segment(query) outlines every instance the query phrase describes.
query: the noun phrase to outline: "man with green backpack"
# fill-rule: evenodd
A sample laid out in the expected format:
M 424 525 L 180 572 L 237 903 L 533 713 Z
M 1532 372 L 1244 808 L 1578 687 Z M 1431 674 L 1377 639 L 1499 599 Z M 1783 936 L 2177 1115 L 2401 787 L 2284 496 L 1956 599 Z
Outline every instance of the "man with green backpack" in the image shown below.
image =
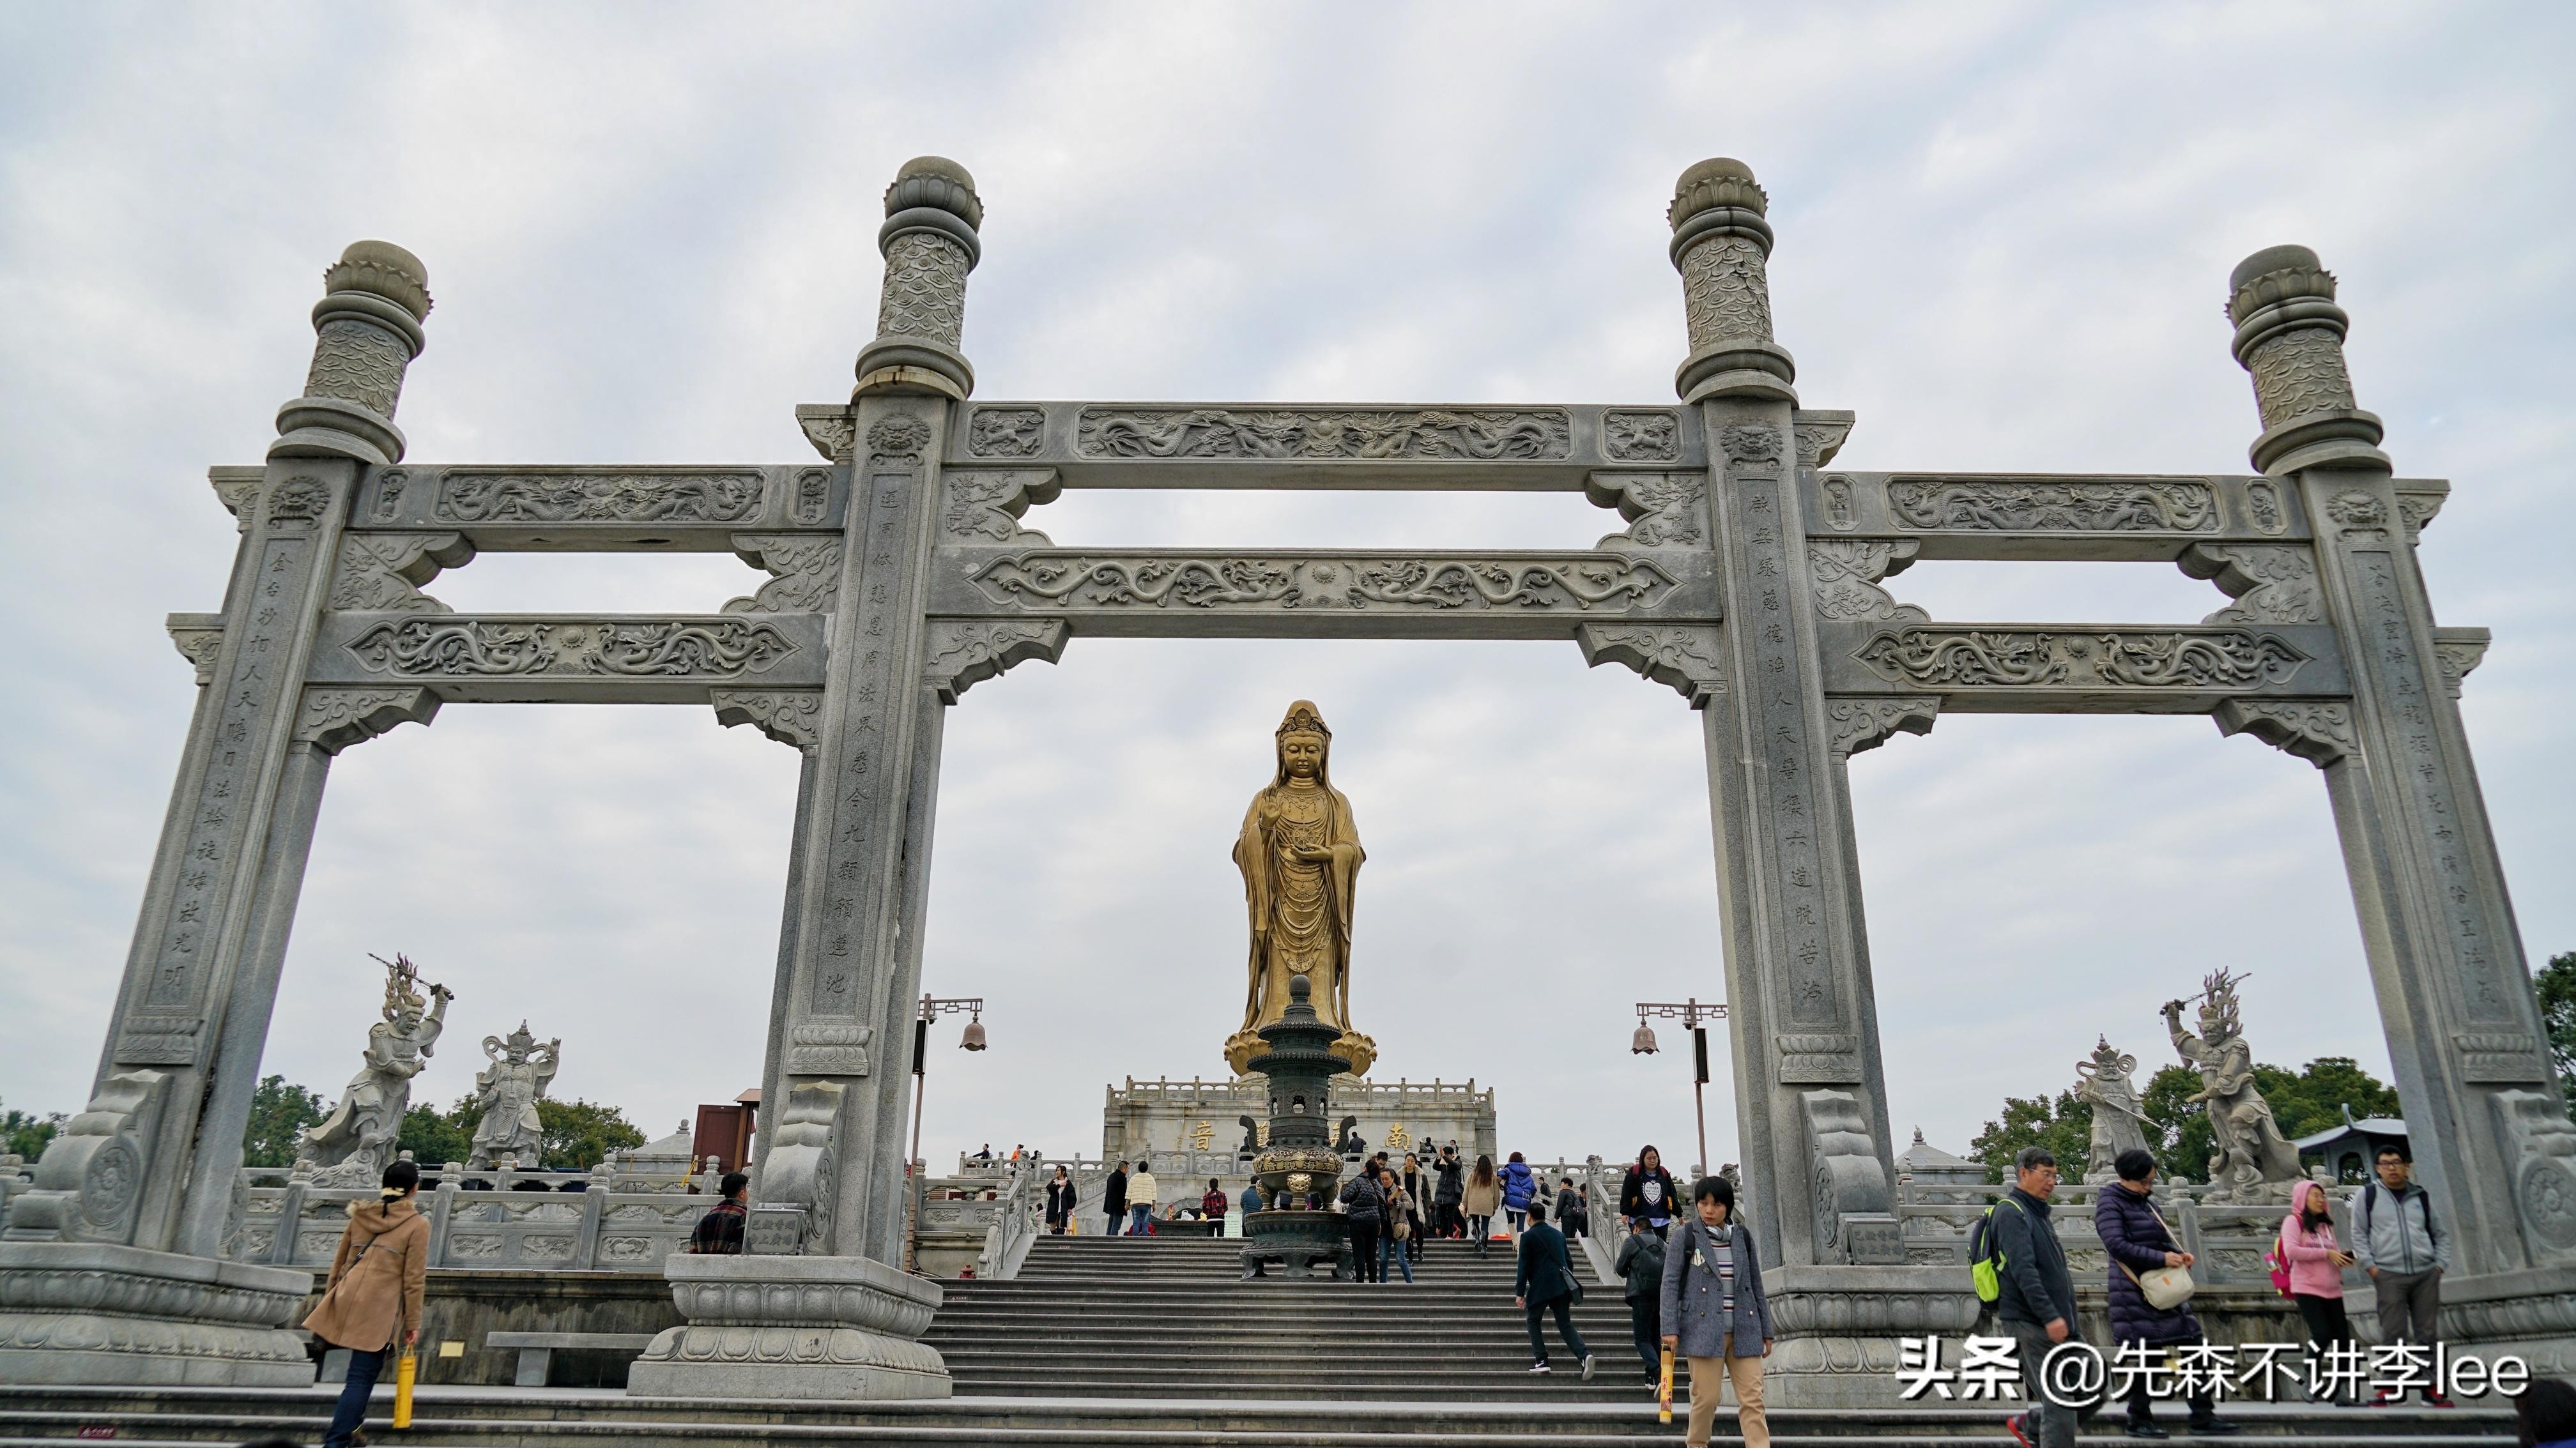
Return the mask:
M 1972 1273 L 1980 1297 L 1993 1304 L 2002 1327 L 2016 1340 L 2025 1396 L 2031 1407 L 2007 1422 L 2022 1448 L 2073 1448 L 2078 1423 L 2099 1410 L 2099 1397 L 2078 1411 L 2052 1403 L 2043 1390 L 2043 1364 L 2060 1344 L 2081 1343 L 2076 1331 L 2076 1298 L 2065 1255 L 2050 1219 L 2050 1198 L 2060 1178 L 2056 1161 L 2048 1149 L 2032 1145 L 2016 1155 L 2016 1187 L 1992 1206 L 1971 1243 Z

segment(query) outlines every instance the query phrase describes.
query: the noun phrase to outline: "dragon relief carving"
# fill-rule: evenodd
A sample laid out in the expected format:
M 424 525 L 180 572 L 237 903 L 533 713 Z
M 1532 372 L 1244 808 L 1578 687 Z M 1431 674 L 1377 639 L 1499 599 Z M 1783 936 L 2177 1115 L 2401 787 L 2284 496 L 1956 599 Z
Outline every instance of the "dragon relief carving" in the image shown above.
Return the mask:
M 1940 701 L 1937 697 L 1890 698 L 1829 696 L 1826 702 L 1831 735 L 1830 753 L 1837 759 L 1878 747 L 1899 732 L 1927 735 L 1937 719 Z
M 941 477 L 942 499 L 940 523 L 944 537 L 955 542 L 977 544 L 1033 544 L 1044 547 L 1050 542 L 1043 533 L 1023 527 L 1020 520 L 1030 506 L 1052 501 L 1062 490 L 1058 476 L 1053 469 L 992 470 L 948 469 Z
M 1652 626 L 1632 627 L 1584 624 L 1575 633 L 1588 667 L 1610 662 L 1628 667 L 1647 679 L 1675 689 L 1695 708 L 1704 708 L 1711 698 L 1726 691 L 1724 653 L 1720 631 L 1712 626 Z
M 2339 701 L 2266 700 L 2238 698 L 2223 701 L 2212 715 L 2223 738 L 2243 732 L 2325 769 L 2358 749 L 2350 707 Z
M 430 613 L 452 612 L 446 604 L 420 591 L 442 571 L 472 560 L 474 547 L 456 533 L 345 533 L 328 595 L 328 606 L 334 610 Z
M 709 691 L 718 724 L 724 728 L 750 723 L 768 738 L 809 753 L 820 743 L 823 696 L 819 689 L 761 690 L 715 690 Z
M 1009 407 L 982 407 L 971 412 L 967 433 L 967 452 L 977 458 L 1021 459 L 1036 456 L 1043 444 L 1045 413 L 1037 408 Z
M 531 469 L 502 471 L 451 470 L 441 478 L 433 516 L 459 522 L 739 522 L 754 516 L 763 500 L 763 477 L 757 470 L 713 472 L 613 472 Z
M 2306 624 L 2324 622 L 2323 602 L 2313 550 L 2304 544 L 2193 544 L 2176 561 L 2187 576 L 2212 581 L 2235 602 L 2203 619 L 2207 625 L 2236 625 L 2270 623 Z
M 1862 540 L 1817 537 L 1807 542 L 1815 603 L 1819 617 L 1837 620 L 1929 620 L 1928 612 L 1916 606 L 1899 604 L 1878 580 L 1909 566 L 1920 547 L 1915 540 Z
M 1902 527 L 1946 531 L 2158 532 L 2212 531 L 2219 527 L 2214 488 L 2206 481 L 2161 479 L 2073 480 L 1993 480 L 1972 478 L 1898 477 L 1886 485 L 1890 511 Z
M 749 565 L 765 569 L 775 576 L 749 597 L 737 597 L 724 604 L 721 611 L 727 614 L 802 612 L 828 613 L 836 603 L 845 549 L 840 538 L 828 535 L 788 534 L 736 534 L 731 540 L 737 556 Z
M 1603 413 L 1603 455 L 1612 461 L 1654 463 L 1675 462 L 1680 456 L 1679 418 L 1671 411 L 1635 411 L 1613 410 Z
M 1569 415 L 1558 409 L 1367 409 L 1085 408 L 1079 414 L 1076 447 L 1083 456 L 1140 458 L 1560 460 L 1571 456 Z
M 1612 555 L 1573 561 L 1467 557 L 1359 558 L 1253 556 L 1115 556 L 1030 552 L 994 560 L 970 576 L 993 599 L 1033 607 L 1095 607 L 1273 608 L 1287 610 L 1390 608 L 1423 611 L 1571 606 L 1578 610 L 1648 606 L 1675 587 L 1676 578 L 1649 558 Z
M 448 678 L 560 674 L 641 677 L 729 676 L 760 672 L 797 651 L 797 645 L 771 625 L 729 618 L 579 622 L 519 622 L 443 616 L 382 623 L 366 630 L 345 646 L 369 671 L 405 677 Z
M 1875 633 L 1854 656 L 1891 682 L 1950 688 L 2017 687 L 2183 689 L 2250 689 L 2286 683 L 2310 657 L 2276 635 L 2242 630 L 2183 631 L 2134 629 L 2056 630 L 1912 627 Z
M 1036 658 L 1051 663 L 1059 661 L 1069 630 L 1063 619 L 997 621 L 929 619 L 924 648 L 924 673 L 943 702 L 953 705 L 972 684 L 997 677 L 1019 663 Z
M 1708 539 L 1706 474 L 1698 472 L 1656 473 L 1595 473 L 1586 475 L 1585 492 L 1595 505 L 1614 508 L 1632 525 L 1625 531 L 1600 540 L 1599 547 L 1636 547 L 1699 546 Z

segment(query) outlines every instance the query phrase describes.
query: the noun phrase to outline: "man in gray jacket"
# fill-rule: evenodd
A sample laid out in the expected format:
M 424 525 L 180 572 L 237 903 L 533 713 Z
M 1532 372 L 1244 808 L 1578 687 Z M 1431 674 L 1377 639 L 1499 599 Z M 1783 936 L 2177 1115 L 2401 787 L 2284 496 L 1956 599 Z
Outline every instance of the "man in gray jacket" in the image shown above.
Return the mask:
M 2376 1181 L 2365 1183 L 2353 1201 L 2354 1256 L 2373 1279 L 2382 1343 L 2410 1342 L 2429 1349 L 2434 1345 L 2441 1277 L 2451 1261 L 2451 1242 L 2435 1218 L 2427 1191 L 2411 1182 L 2411 1165 L 2405 1153 L 2395 1145 L 2383 1145 L 2376 1155 Z M 2426 1402 L 2443 1407 L 2452 1406 L 2436 1385 L 2426 1387 Z M 2372 1404 L 2381 1407 L 2399 1401 L 2398 1395 L 2383 1390 Z
M 2016 1155 L 2016 1188 L 1996 1204 L 1991 1217 L 2000 1292 L 1995 1306 L 1999 1322 L 2016 1341 L 2025 1397 L 2032 1407 L 2007 1422 L 2014 1438 L 2026 1448 L 2073 1448 L 2079 1422 L 2099 1410 L 2099 1399 L 2077 1411 L 2051 1402 L 2043 1389 L 2043 1366 L 2049 1354 L 2063 1344 L 2078 1343 L 2076 1297 L 2064 1252 L 2050 1220 L 2050 1199 L 2060 1177 L 2055 1157 L 2046 1148 L 2031 1146 Z

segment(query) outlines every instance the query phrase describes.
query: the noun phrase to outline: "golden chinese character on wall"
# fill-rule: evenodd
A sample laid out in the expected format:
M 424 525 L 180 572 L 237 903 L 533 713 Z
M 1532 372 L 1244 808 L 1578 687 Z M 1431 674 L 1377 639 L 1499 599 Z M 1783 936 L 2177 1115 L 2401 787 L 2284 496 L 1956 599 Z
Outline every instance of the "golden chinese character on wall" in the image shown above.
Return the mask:
M 1206 1120 L 1200 1120 L 1193 1129 L 1190 1138 L 1193 1149 L 1200 1152 L 1208 1151 L 1212 1143 L 1212 1124 Z
M 1385 1147 L 1391 1151 L 1400 1151 L 1410 1148 L 1411 1139 L 1405 1127 L 1400 1122 L 1389 1126 L 1384 1142 Z

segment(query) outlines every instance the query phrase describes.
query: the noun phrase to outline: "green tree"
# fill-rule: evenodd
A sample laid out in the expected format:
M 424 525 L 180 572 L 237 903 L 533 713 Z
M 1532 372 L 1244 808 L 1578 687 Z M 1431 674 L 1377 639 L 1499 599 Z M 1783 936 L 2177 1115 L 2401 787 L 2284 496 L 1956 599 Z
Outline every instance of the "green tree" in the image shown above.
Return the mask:
M 68 1118 L 62 1112 L 40 1117 L 14 1109 L 0 1110 L 0 1154 L 14 1154 L 31 1163 L 41 1156 L 45 1148 Z
M 2551 1051 L 2564 1091 L 2576 1092 L 2576 951 L 2554 955 L 2534 979 L 2535 991 Z M 2569 1097 L 2570 1118 L 2576 1118 L 2576 1094 Z
M 415 1161 L 431 1172 L 448 1162 L 464 1163 L 469 1153 L 475 1120 L 473 1097 L 467 1096 L 445 1112 L 427 1105 L 414 1105 L 406 1112 L 397 1139 L 397 1150 L 411 1152 Z
M 2205 1180 L 2213 1139 L 2203 1106 L 2187 1099 L 2203 1087 L 2197 1071 L 2176 1063 L 2157 1070 L 2141 1093 L 2141 1107 L 2150 1129 L 2148 1146 L 2157 1155 L 2160 1171 L 2171 1179 L 2196 1182 Z
M 2092 1123 L 2092 1107 L 2068 1091 L 2051 1098 L 2006 1098 L 2001 1120 L 1990 1120 L 1970 1144 L 1970 1157 L 1985 1164 L 1990 1182 L 2009 1181 L 2015 1156 L 2027 1146 L 2045 1146 L 2057 1159 L 2064 1177 L 2080 1178 L 2086 1163 Z
M 567 1102 L 548 1098 L 537 1103 L 543 1138 L 543 1163 L 548 1170 L 587 1170 L 596 1165 L 610 1149 L 631 1149 L 645 1145 L 647 1137 L 626 1119 L 617 1108 L 578 1100 Z
M 243 1165 L 268 1168 L 292 1166 L 301 1132 L 325 1119 L 325 1102 L 319 1094 L 285 1082 L 280 1074 L 262 1077 L 255 1089 L 243 1146 Z

